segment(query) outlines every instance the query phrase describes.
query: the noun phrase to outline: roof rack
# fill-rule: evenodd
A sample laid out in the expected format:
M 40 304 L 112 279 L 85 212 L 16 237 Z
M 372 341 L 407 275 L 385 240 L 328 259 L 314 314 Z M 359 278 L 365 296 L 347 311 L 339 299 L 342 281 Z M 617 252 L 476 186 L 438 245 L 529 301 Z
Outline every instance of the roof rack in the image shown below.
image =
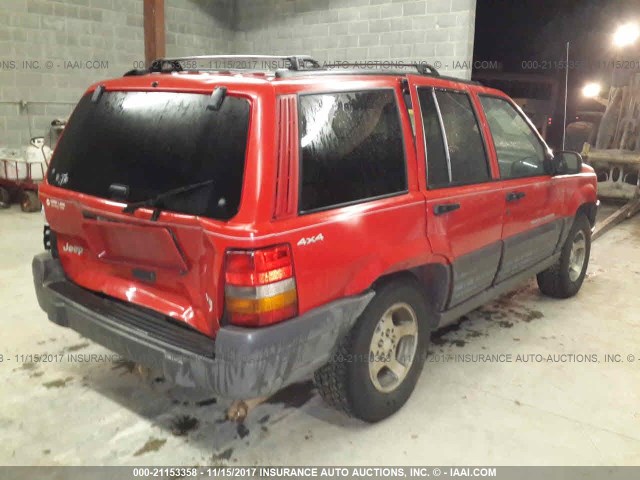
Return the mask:
M 154 61 L 149 68 L 141 70 L 130 70 L 123 75 L 127 76 L 144 75 L 150 73 L 167 73 L 187 71 L 196 72 L 242 72 L 271 71 L 279 78 L 294 76 L 298 74 L 315 74 L 320 75 L 335 74 L 406 75 L 407 72 L 401 69 L 406 67 L 413 68 L 421 75 L 440 77 L 438 70 L 432 65 L 426 62 L 400 62 L 390 61 L 386 62 L 372 61 L 326 63 L 322 64 L 308 55 L 201 55 L 170 58 L 161 58 Z M 273 62 L 283 62 L 283 67 L 275 68 Z M 209 62 L 209 67 L 198 65 L 198 62 Z M 196 66 L 184 65 L 180 62 L 196 63 Z M 369 68 L 373 65 L 379 68 Z
M 325 64 L 321 66 L 326 69 L 350 67 L 357 69 L 365 67 L 368 68 L 371 66 L 380 66 L 380 71 L 385 72 L 388 70 L 393 70 L 398 68 L 407 67 L 415 68 L 420 75 L 440 76 L 438 70 L 430 64 L 425 62 L 414 62 L 410 63 L 390 61 L 381 62 L 377 61 L 363 61 L 359 62 L 341 62 L 330 64 Z
M 161 58 L 154 60 L 149 68 L 140 70 L 131 70 L 125 73 L 125 76 L 142 75 L 149 73 L 166 73 L 186 71 L 218 71 L 222 70 L 237 71 L 249 70 L 252 71 L 266 69 L 261 67 L 256 62 L 262 62 L 262 66 L 267 66 L 269 62 L 281 62 L 286 65 L 286 70 L 297 71 L 320 68 L 319 62 L 307 55 L 290 55 L 286 56 L 266 55 L 202 55 L 198 56 L 190 56 L 170 58 Z M 196 62 L 196 66 L 192 68 L 190 65 L 183 66 L 181 62 Z M 208 62 L 210 67 L 201 67 L 198 62 Z M 223 67 L 212 67 L 213 63 L 225 64 Z M 271 71 L 274 65 L 269 65 Z M 250 63 L 254 60 L 256 63 Z

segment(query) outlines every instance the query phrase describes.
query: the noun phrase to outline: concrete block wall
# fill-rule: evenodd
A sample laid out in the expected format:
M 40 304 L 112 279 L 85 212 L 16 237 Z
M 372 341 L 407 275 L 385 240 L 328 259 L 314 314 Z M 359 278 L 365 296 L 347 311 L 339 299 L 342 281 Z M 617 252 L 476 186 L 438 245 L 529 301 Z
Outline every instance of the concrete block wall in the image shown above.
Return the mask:
M 53 118 L 68 116 L 86 88 L 91 84 L 102 79 L 119 76 L 130 69 L 144 65 L 143 0 L 0 0 L 0 146 L 18 147 L 27 145 L 30 137 L 45 135 Z M 233 0 L 165 0 L 166 48 L 168 55 L 189 55 L 231 50 L 232 30 Z
M 16 146 L 25 145 L 30 137 L 44 134 L 53 118 L 67 116 L 87 86 L 101 78 L 120 75 L 132 66 L 143 51 L 142 3 L 135 0 L 71 0 L 60 2 L 41 0 L 3 0 L 0 12 L 0 99 L 0 145 Z
M 235 22 L 236 37 L 234 43 L 237 53 L 270 53 L 274 54 L 307 53 L 322 61 L 399 60 L 409 61 L 423 60 L 436 65 L 443 74 L 470 79 L 474 37 L 476 0 L 237 0 Z
M 181 56 L 200 55 L 218 53 L 232 53 L 234 36 L 233 26 L 234 6 L 235 0 L 165 0 L 165 18 L 166 52 L 167 56 Z M 141 3 L 143 0 L 135 0 Z
M 468 78 L 471 72 L 469 63 L 472 59 L 476 0 L 165 0 L 166 51 L 168 56 L 180 56 L 217 53 L 278 54 L 307 53 L 323 61 L 352 60 L 424 60 L 434 64 L 445 74 Z M 0 146 L 26 146 L 30 137 L 44 135 L 52 118 L 67 116 L 88 85 L 101 79 L 117 76 L 144 63 L 143 0 L 0 0 Z

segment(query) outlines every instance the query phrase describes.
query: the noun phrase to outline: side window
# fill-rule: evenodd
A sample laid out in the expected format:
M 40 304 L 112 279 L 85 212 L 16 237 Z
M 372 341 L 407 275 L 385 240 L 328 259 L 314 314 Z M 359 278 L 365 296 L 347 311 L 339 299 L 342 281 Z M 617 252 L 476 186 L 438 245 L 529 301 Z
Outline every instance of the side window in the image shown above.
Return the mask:
M 478 183 L 488 181 L 490 176 L 487 158 L 481 133 L 469 96 L 465 93 L 459 92 L 435 90 L 431 88 L 419 88 L 418 93 L 424 128 L 427 157 L 427 172 L 429 188 Z
M 452 184 L 467 184 L 484 182 L 490 179 L 488 164 L 483 141 L 469 96 L 465 93 L 446 91 L 436 91 L 436 96 L 441 114 L 446 140 L 448 146 L 451 168 Z
M 414 110 L 412 104 L 411 98 L 409 92 L 404 92 L 403 95 L 405 106 L 407 109 L 410 119 L 412 130 L 413 135 L 415 138 L 415 123 Z
M 301 212 L 314 211 L 407 191 L 407 185 L 403 138 L 394 90 L 378 90 L 373 91 L 301 95 L 299 101 L 301 174 L 299 208 Z
M 499 164 L 501 178 L 505 179 L 544 175 L 545 171 L 543 163 L 544 159 L 544 148 L 541 142 L 521 115 L 510 102 L 503 99 L 494 97 L 479 96 L 490 127 L 495 146 Z
M 423 122 L 427 155 L 427 176 L 429 188 L 436 188 L 446 186 L 450 184 L 449 164 L 440 122 L 440 118 L 434 96 L 433 89 L 429 88 L 418 88 L 418 95 Z

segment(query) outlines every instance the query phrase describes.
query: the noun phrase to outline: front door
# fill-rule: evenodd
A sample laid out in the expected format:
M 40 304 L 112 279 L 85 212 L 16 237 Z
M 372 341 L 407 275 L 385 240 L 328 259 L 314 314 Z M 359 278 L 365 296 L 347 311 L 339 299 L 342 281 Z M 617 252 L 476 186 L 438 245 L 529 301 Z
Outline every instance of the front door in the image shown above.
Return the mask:
M 495 279 L 502 251 L 501 236 L 505 204 L 500 187 L 494 180 L 495 173 L 491 170 L 473 102 L 468 91 L 444 89 L 428 84 L 431 79 L 413 78 L 417 87 L 413 99 L 420 106 L 416 110 L 416 123 L 418 131 L 418 150 L 421 161 L 426 161 L 426 177 L 424 192 L 426 199 L 428 236 L 433 252 L 444 257 L 451 266 L 452 286 L 447 307 L 453 307 L 490 287 Z

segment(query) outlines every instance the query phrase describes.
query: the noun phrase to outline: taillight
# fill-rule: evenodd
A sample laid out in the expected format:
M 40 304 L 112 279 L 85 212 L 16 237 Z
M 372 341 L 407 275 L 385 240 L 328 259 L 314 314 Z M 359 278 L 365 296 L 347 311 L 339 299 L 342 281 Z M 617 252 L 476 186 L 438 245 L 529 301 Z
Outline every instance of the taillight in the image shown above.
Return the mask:
M 298 309 L 297 293 L 291 251 L 289 244 L 284 244 L 255 250 L 230 250 L 226 252 L 225 269 L 225 300 L 226 310 L 230 323 L 235 325 L 256 327 L 273 324 L 295 316 Z

